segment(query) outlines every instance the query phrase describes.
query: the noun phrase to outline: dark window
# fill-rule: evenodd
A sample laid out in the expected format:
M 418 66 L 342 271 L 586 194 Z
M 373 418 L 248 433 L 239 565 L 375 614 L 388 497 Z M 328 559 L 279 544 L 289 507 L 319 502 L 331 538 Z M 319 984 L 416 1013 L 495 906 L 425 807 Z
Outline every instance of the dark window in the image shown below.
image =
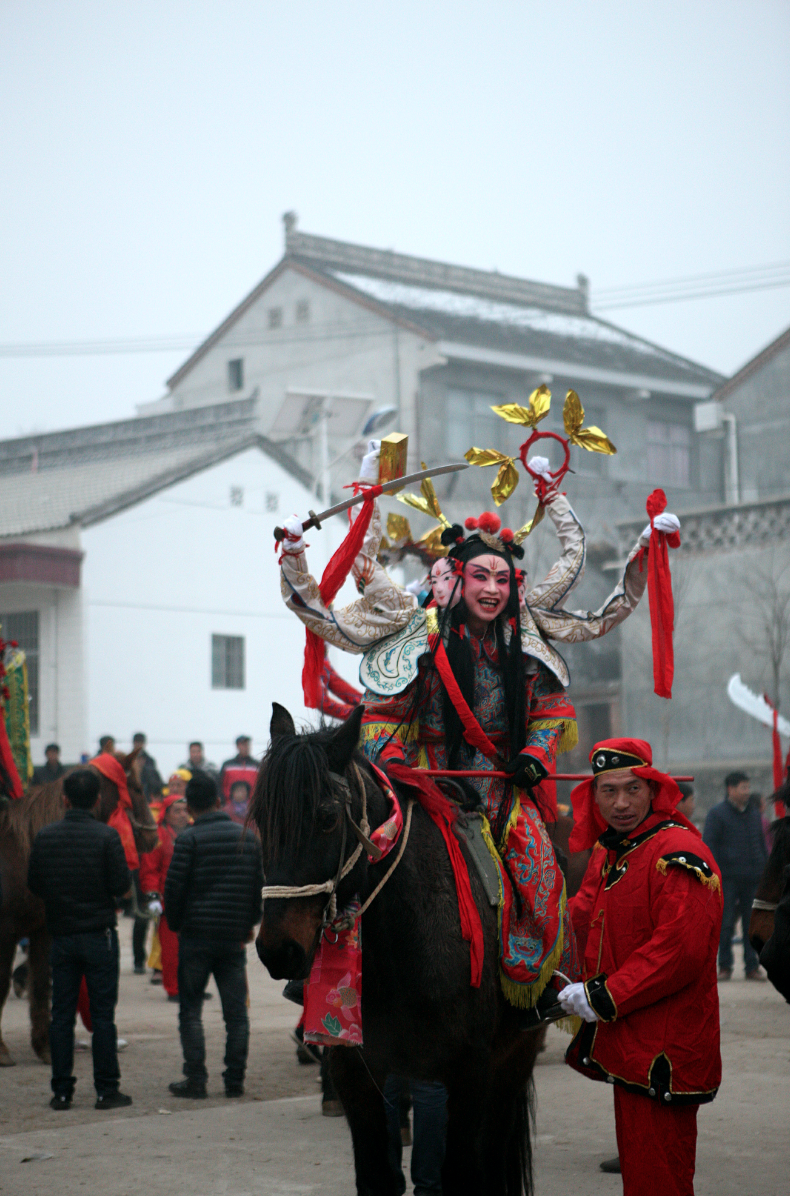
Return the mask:
M 265 508 L 267 512 L 277 512 L 279 508 L 279 494 L 276 492 L 266 492 L 265 497 Z
M 283 312 L 281 307 L 273 307 L 268 310 L 268 325 L 270 329 L 277 329 L 282 326 L 283 318 Z
M 667 485 L 686 487 L 690 486 L 691 430 L 685 425 L 654 420 L 649 420 L 647 428 L 648 470 L 650 481 Z
M 0 615 L 0 630 L 5 641 L 16 641 L 25 654 L 28 678 L 30 734 L 36 737 L 39 733 L 39 611 L 30 611 Z
M 296 308 L 296 322 L 302 324 L 309 322 L 310 312 L 309 300 L 305 299 L 297 301 Z
M 230 392 L 237 392 L 243 389 L 244 385 L 244 363 L 243 359 L 236 359 L 228 361 L 228 388 Z
M 227 689 L 245 689 L 244 652 L 244 637 L 219 635 L 214 634 L 212 638 L 212 688 Z

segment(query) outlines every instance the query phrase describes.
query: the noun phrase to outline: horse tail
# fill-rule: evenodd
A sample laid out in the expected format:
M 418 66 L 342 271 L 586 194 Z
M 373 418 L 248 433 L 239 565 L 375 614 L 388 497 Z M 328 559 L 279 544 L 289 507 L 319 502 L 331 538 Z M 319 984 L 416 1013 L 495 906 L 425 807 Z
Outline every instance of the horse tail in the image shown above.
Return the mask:
M 533 1196 L 533 1171 L 532 1136 L 534 1132 L 536 1107 L 534 1082 L 531 1077 L 516 1098 L 514 1104 L 511 1135 L 510 1133 L 505 1161 L 505 1196 Z

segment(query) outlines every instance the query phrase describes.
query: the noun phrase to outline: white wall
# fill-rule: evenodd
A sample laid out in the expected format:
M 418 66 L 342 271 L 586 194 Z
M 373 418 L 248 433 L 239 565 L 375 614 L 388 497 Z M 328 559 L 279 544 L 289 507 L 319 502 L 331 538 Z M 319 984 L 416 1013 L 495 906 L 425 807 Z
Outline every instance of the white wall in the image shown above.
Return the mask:
M 314 503 L 303 486 L 261 451 L 253 448 L 83 532 L 83 580 L 87 619 L 88 728 L 91 751 L 101 734 L 114 734 L 123 747 L 139 729 L 148 735 L 149 749 L 165 775 L 185 758 L 190 739 L 203 740 L 208 758 L 218 763 L 235 754 L 234 738 L 242 733 L 251 735 L 256 756 L 265 749 L 273 699 L 287 706 L 296 718 L 307 718 L 300 689 L 305 629 L 282 603 L 271 529 L 291 512 L 304 512 Z M 246 687 L 241 691 L 211 688 L 211 634 L 245 636 Z M 309 536 L 311 567 L 320 572 L 329 536 L 316 531 Z M 354 678 L 359 661 L 335 652 L 333 659 L 345 675 Z M 231 505 L 231 486 L 243 489 L 243 505 Z M 278 511 L 266 510 L 267 494 L 278 495 Z

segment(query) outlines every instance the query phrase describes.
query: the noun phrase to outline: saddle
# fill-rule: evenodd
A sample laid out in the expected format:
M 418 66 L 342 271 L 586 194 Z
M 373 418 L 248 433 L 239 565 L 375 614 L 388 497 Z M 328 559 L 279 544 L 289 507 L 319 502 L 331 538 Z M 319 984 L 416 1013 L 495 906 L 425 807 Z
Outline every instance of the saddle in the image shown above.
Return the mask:
M 489 905 L 499 908 L 503 893 L 503 887 L 507 882 L 501 862 L 495 850 L 486 819 L 479 804 L 479 796 L 472 786 L 460 779 L 442 778 L 438 784 L 445 793 L 460 809 L 454 828 L 457 838 L 466 845 L 470 857 L 483 886 Z

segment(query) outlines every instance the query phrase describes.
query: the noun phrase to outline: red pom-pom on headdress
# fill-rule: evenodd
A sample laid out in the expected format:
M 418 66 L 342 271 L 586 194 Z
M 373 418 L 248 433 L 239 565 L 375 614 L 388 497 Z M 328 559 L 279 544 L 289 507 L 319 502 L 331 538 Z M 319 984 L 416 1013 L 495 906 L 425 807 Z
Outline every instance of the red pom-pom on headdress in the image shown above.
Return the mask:
M 499 534 L 501 541 L 505 544 L 509 544 L 513 542 L 514 538 L 514 532 L 508 526 L 501 529 Z
M 484 511 L 477 520 L 477 526 L 480 530 L 490 534 L 494 534 L 498 532 L 501 526 L 501 518 L 493 512 Z
M 472 516 L 466 518 L 464 525 L 468 531 L 476 530 L 478 526 L 478 520 Z

